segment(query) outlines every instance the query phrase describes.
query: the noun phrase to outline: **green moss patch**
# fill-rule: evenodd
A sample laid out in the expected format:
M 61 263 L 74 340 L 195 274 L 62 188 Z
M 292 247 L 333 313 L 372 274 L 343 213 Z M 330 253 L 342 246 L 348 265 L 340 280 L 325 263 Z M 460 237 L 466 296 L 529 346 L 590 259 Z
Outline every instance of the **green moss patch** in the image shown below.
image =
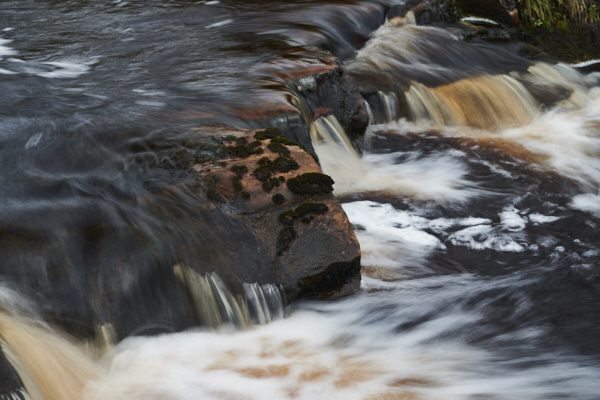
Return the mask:
M 278 143 L 271 141 L 267 146 L 268 149 L 275 153 L 277 153 L 283 156 L 288 156 L 290 155 L 290 151 L 284 144 Z
M 239 192 L 243 190 L 243 186 L 240 179 L 236 176 L 231 178 L 232 184 L 235 191 Z
M 292 226 L 285 226 L 280 232 L 277 239 L 276 250 L 278 256 L 282 255 L 286 252 L 297 237 L 296 232 Z
M 233 140 L 234 144 L 226 147 L 226 151 L 230 156 L 240 158 L 246 158 L 254 154 L 261 154 L 265 151 L 260 147 L 261 145 L 260 141 L 253 141 L 252 143 L 248 143 L 247 137 L 238 137 Z
M 265 182 L 271 178 L 272 174 L 271 169 L 266 166 L 262 165 L 253 171 L 253 174 L 256 178 L 257 179 L 262 182 Z
M 235 165 L 230 168 L 230 171 L 234 172 L 237 178 L 240 179 L 242 178 L 244 174 L 248 172 L 248 170 L 247 166 L 243 165 Z
M 287 186 L 289 190 L 297 194 L 306 195 L 315 195 L 331 193 L 333 190 L 332 186 L 334 183 L 333 179 L 329 176 L 321 173 L 306 173 L 290 179 L 287 182 Z
M 327 205 L 322 203 L 304 203 L 292 210 L 289 210 L 281 213 L 278 218 L 280 223 L 284 225 L 292 226 L 298 220 L 305 223 L 308 223 L 312 221 L 314 215 L 321 215 L 326 213 L 330 210 Z
M 257 161 L 257 165 L 266 167 L 270 169 L 273 169 L 272 162 L 268 157 L 263 157 Z
M 282 136 L 282 132 L 277 128 L 268 128 L 264 130 L 258 131 L 254 134 L 254 138 L 258 140 L 262 140 L 271 139 L 281 136 Z
M 294 210 L 293 214 L 294 218 L 300 219 L 303 222 L 311 222 L 312 218 L 311 214 L 323 214 L 328 213 L 329 209 L 327 205 L 322 203 L 303 203 Z
M 276 170 L 285 173 L 290 171 L 299 169 L 299 164 L 294 160 L 290 158 L 280 156 L 273 160 L 272 163 L 272 167 Z
M 265 192 L 270 192 L 274 187 L 279 186 L 280 186 L 280 183 L 278 179 L 274 178 L 270 178 L 262 184 L 263 190 L 267 191 Z
M 291 226 L 294 224 L 294 214 L 292 210 L 290 210 L 280 213 L 278 218 L 280 223 Z
M 288 171 L 299 169 L 299 164 L 291 158 L 280 156 L 272 161 L 267 157 L 263 157 L 257 161 L 258 167 L 253 171 L 253 175 L 260 181 L 263 182 L 263 187 L 268 193 L 275 186 L 279 186 L 280 182 L 284 182 L 285 178 L 281 176 L 277 179 L 271 177 L 277 172 L 290 172 Z
M 272 199 L 273 203 L 279 205 L 285 203 L 285 197 L 281 194 L 278 193 L 274 195 L 273 194 Z

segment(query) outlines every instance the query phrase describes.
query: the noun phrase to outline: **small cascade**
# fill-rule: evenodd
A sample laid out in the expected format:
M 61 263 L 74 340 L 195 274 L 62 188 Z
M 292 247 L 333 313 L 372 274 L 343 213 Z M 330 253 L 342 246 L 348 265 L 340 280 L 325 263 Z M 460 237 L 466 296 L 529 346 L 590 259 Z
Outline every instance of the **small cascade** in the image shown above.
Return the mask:
M 524 86 L 515 79 L 507 75 L 492 76 L 488 75 L 483 75 L 432 88 L 427 87 L 419 83 L 413 83 L 406 93 L 407 100 L 413 120 L 430 120 L 436 125 L 467 126 L 477 128 L 487 129 L 499 126 L 516 125 L 524 125 L 530 122 L 537 111 L 537 105 L 534 99 Z
M 91 394 L 85 385 L 106 376 L 107 372 L 97 360 L 98 346 L 84 346 L 73 341 L 39 322 L 32 307 L 28 307 L 23 314 L 29 317 L 17 317 L 12 312 L 16 310 L 23 311 L 14 299 L 23 297 L 8 288 L 2 287 L 0 291 L 1 309 L 6 311 L 0 311 L 0 349 L 23 383 L 24 390 L 19 389 L 10 397 L 37 400 L 80 400 Z M 214 273 L 202 275 L 191 269 L 177 264 L 174 268 L 175 273 L 184 283 L 194 303 L 198 318 L 203 325 L 213 328 L 231 326 L 241 329 L 247 329 L 253 324 L 265 324 L 284 317 L 286 302 L 282 289 L 272 284 L 247 283 L 243 284 L 244 296 L 234 296 L 219 277 Z M 98 333 L 100 343 L 112 336 L 110 332 L 111 326 L 101 326 Z
M 244 283 L 244 289 L 247 300 L 247 305 L 251 321 L 257 324 L 263 325 L 277 319 L 284 319 L 285 301 L 282 290 L 271 284 L 263 285 L 256 283 Z
M 0 312 L 0 344 L 3 352 L 18 374 L 25 387 L 28 397 L 33 400 L 82 400 L 86 384 L 91 380 L 101 377 L 105 372 L 91 354 L 82 347 L 59 334 L 29 320 Z
M 213 328 L 219 328 L 225 326 L 233 326 L 239 329 L 247 329 L 254 323 L 264 324 L 273 320 L 284 316 L 285 300 L 281 290 L 277 286 L 270 284 L 260 285 L 256 283 L 244 284 L 245 298 L 241 296 L 234 296 L 216 273 L 202 275 L 188 267 L 178 264 L 174 268 L 175 273 L 184 283 L 188 292 L 194 303 L 196 314 L 201 324 Z
M 336 190 L 342 186 L 346 186 L 365 176 L 366 172 L 362 163 L 359 155 L 352 145 L 348 137 L 334 115 L 323 116 L 314 121 L 314 128 L 312 138 L 313 146 L 318 157 L 322 168 L 327 174 L 332 176 L 335 182 L 334 189 Z
M 378 91 L 378 94 L 384 106 L 384 113 L 386 118 L 386 122 L 396 121 L 399 117 L 398 116 L 398 97 L 394 92 L 386 93 L 382 91 Z
M 332 143 L 334 142 L 338 144 L 344 151 L 350 155 L 357 155 L 349 139 L 337 119 L 334 115 L 330 115 L 318 118 L 314 123 L 316 128 L 316 135 L 312 137 L 313 142 L 319 143 L 320 142 Z

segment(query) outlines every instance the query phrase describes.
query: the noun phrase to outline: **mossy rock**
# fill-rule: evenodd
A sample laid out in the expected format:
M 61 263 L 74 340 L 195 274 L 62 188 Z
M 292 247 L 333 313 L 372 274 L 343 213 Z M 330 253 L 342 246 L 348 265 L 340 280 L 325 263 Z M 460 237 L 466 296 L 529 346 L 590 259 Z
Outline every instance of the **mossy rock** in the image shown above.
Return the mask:
M 275 142 L 272 141 L 272 142 L 267 145 L 267 148 L 271 151 L 275 153 L 277 153 L 283 156 L 288 156 L 291 154 L 289 149 L 283 144 Z
M 205 185 L 206 194 L 208 199 L 215 202 L 225 202 L 224 198 L 217 189 L 217 186 L 219 182 L 219 177 L 215 175 L 210 175 L 203 178 Z
M 287 211 L 283 212 L 279 215 L 278 219 L 281 224 L 286 225 L 292 226 L 294 223 L 294 213 L 291 209 Z
M 266 192 L 270 192 L 274 187 L 280 186 L 280 182 L 278 179 L 274 178 L 271 178 L 264 182 L 263 181 L 262 187 Z
M 243 186 L 239 177 L 236 176 L 231 179 L 233 187 L 236 192 L 240 192 L 243 190 Z
M 261 145 L 260 141 L 255 141 L 249 144 L 245 137 L 239 137 L 235 139 L 235 145 L 229 146 L 226 147 L 226 151 L 231 157 L 242 158 L 246 158 L 251 155 L 264 153 L 264 150 L 260 147 Z
M 281 205 L 281 204 L 285 203 L 285 198 L 282 194 L 278 193 L 272 196 L 272 202 L 277 205 Z
M 285 173 L 290 171 L 299 169 L 299 164 L 294 160 L 290 158 L 281 156 L 276 158 L 276 159 L 272 161 L 272 167 L 276 170 Z
M 332 193 L 334 181 L 330 176 L 320 173 L 312 172 L 314 173 L 306 173 L 291 179 L 287 180 L 287 186 L 289 190 L 297 194 L 304 195 L 316 195 Z
M 230 168 L 230 171 L 234 172 L 237 178 L 240 179 L 242 178 L 244 174 L 248 172 L 248 169 L 246 165 L 235 165 Z
M 272 161 L 267 157 L 263 157 L 257 161 L 257 165 L 267 167 L 270 169 L 272 169 Z
M 253 174 L 259 181 L 264 182 L 268 181 L 271 177 L 272 173 L 270 168 L 264 165 L 260 165 L 258 168 L 253 171 Z
M 258 140 L 274 139 L 274 138 L 282 136 L 282 131 L 277 128 L 267 128 L 267 129 L 259 131 L 258 131 L 254 134 L 254 138 Z
M 293 214 L 294 218 L 300 219 L 303 222 L 310 222 L 312 219 L 309 214 L 323 214 L 328 213 L 329 209 L 327 205 L 322 203 L 303 203 L 294 210 Z
M 320 203 L 304 203 L 292 210 L 289 210 L 281 213 L 278 218 L 280 223 L 285 225 L 292 226 L 297 219 L 303 222 L 307 223 L 311 222 L 313 218 L 311 214 L 324 214 L 328 212 L 329 208 L 326 204 Z
M 289 249 L 291 245 L 295 240 L 297 236 L 296 232 L 292 226 L 285 226 L 280 232 L 278 236 L 277 241 L 276 251 L 278 256 L 282 255 Z

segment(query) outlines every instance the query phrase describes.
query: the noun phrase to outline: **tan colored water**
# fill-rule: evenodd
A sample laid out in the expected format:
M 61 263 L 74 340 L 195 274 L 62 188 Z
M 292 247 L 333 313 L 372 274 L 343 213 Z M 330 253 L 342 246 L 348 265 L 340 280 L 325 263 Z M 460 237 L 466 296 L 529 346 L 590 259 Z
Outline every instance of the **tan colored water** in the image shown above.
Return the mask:
M 462 80 L 434 88 L 430 88 L 418 83 L 413 83 L 406 95 L 414 120 L 428 119 L 437 124 L 443 125 L 466 126 L 478 128 L 491 128 L 503 125 L 524 125 L 531 121 L 536 112 L 536 105 L 534 99 L 520 83 L 508 76 L 483 76 Z
M 15 317 L 5 313 L 0 313 L 0 335 L 5 343 L 4 346 L 11 362 L 19 374 L 32 400 L 82 400 L 84 388 L 88 381 L 99 378 L 104 372 L 92 355 L 86 351 L 83 347 L 60 335 L 26 320 Z

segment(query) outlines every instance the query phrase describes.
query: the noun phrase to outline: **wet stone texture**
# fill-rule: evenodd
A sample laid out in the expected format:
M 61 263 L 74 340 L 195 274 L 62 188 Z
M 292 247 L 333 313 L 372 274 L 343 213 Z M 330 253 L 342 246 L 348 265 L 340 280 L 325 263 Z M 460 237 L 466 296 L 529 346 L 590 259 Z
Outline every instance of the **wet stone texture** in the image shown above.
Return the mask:
M 228 205 L 232 213 L 242 218 L 249 226 L 278 266 L 280 280 L 289 301 L 298 296 L 307 295 L 323 297 L 339 296 L 356 290 L 360 281 L 360 249 L 352 228 L 342 208 L 331 192 L 333 181 L 329 176 L 323 174 L 315 160 L 304 149 L 282 137 L 277 129 L 251 132 L 236 132 L 230 138 L 225 150 L 233 156 L 227 159 L 208 161 L 194 165 L 194 169 L 203 182 L 212 201 Z
M 313 157 L 300 146 L 284 138 L 278 128 L 259 131 L 233 131 L 214 129 L 197 133 L 207 139 L 205 145 L 199 145 L 186 170 L 179 170 L 173 184 L 129 200 L 146 219 L 143 224 L 129 211 L 124 218 L 112 215 L 108 218 L 99 204 L 78 208 L 56 207 L 45 217 L 59 220 L 68 215 L 68 224 L 59 225 L 51 232 L 36 227 L 37 213 L 20 221 L 21 229 L 5 229 L 0 238 L 0 252 L 5 258 L 1 275 L 26 298 L 39 305 L 39 312 L 43 319 L 75 337 L 109 345 L 131 335 L 147 335 L 184 330 L 203 323 L 197 314 L 197 306 L 189 294 L 191 284 L 177 275 L 177 265 L 183 266 L 193 277 L 216 273 L 233 296 L 244 296 L 243 283 L 274 284 L 283 287 L 288 301 L 304 295 L 327 297 L 346 294 L 356 289 L 360 280 L 360 252 L 358 243 L 344 212 L 332 194 L 332 179 L 323 174 Z
M 353 141 L 355 146 L 359 146 L 360 141 L 369 123 L 369 118 L 366 103 L 353 80 L 348 73 L 346 69 L 337 58 L 331 56 L 317 69 L 308 72 L 304 70 L 296 71 L 287 71 L 283 78 L 287 80 L 302 100 L 307 109 L 306 112 L 310 113 L 309 117 L 313 120 L 323 116 L 334 115 L 346 133 Z

